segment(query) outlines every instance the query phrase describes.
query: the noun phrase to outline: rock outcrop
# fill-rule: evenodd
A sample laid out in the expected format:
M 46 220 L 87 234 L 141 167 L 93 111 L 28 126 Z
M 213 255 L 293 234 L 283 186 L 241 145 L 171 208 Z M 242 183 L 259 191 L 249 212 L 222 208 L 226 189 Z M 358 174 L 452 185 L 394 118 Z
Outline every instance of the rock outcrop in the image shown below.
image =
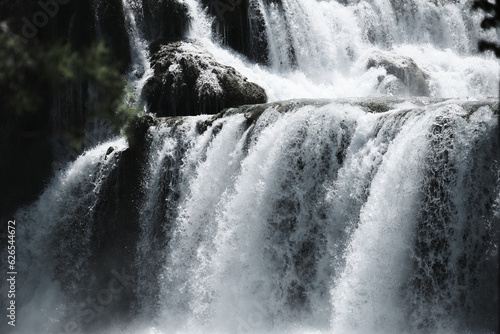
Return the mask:
M 400 96 L 402 95 L 419 96 L 430 96 L 429 79 L 429 75 L 418 66 L 412 58 L 389 52 L 384 52 L 376 51 L 370 56 L 367 63 L 367 69 L 375 67 L 381 67 L 386 70 L 387 76 L 383 76 L 379 78 L 380 85 L 379 88 L 384 94 Z
M 266 103 L 267 99 L 264 89 L 254 83 L 249 82 L 233 68 L 216 62 L 209 53 L 193 43 L 181 42 L 175 42 L 167 44 L 156 44 L 151 47 L 152 55 L 152 66 L 154 70 L 154 74 L 145 85 L 143 92 L 143 98 L 149 106 L 149 110 L 159 116 L 180 116 L 204 114 L 214 114 L 225 108 L 248 104 Z

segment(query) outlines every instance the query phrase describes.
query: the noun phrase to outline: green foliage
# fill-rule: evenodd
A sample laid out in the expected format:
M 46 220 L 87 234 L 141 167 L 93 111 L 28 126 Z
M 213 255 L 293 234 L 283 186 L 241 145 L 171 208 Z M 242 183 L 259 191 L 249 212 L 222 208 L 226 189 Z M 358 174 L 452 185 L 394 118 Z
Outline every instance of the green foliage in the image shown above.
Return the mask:
M 93 124 L 103 125 L 109 131 L 120 131 L 131 116 L 137 112 L 134 97 L 126 89 L 128 84 L 120 72 L 120 63 L 110 53 L 103 44 L 91 44 L 93 34 L 87 33 L 90 24 L 79 22 L 76 14 L 74 31 L 82 31 L 77 34 L 71 33 L 73 45 L 67 42 L 56 42 L 57 36 L 67 36 L 62 33 L 51 33 L 49 27 L 29 41 L 11 32 L 7 24 L 0 21 L 0 184 L 5 188 L 0 197 L 0 215 L 13 210 L 26 201 L 33 200 L 44 187 L 44 183 L 51 174 L 55 165 L 53 153 L 64 154 L 63 150 L 79 153 L 83 148 L 85 130 L 91 128 Z M 12 13 L 24 13 L 26 8 L 9 9 L 21 5 L 18 1 L 0 1 L 0 19 L 8 19 Z M 16 25 L 16 20 L 10 18 L 12 25 Z M 74 2 L 75 6 L 80 5 L 84 2 Z M 64 19 L 62 12 L 58 17 Z
M 135 149 L 139 148 L 143 144 L 142 141 L 144 141 L 146 137 L 145 135 L 149 128 L 157 124 L 156 118 L 150 114 L 146 113 L 141 114 L 137 113 L 129 118 L 127 123 L 124 128 L 124 132 L 128 142 L 130 148 Z
M 84 111 L 84 116 L 79 117 L 81 122 L 96 117 L 109 119 L 120 128 L 125 124 L 126 120 L 134 111 L 124 104 L 126 81 L 120 73 L 117 64 L 113 63 L 112 58 L 106 47 L 101 43 L 93 46 L 82 52 L 74 52 L 69 43 L 54 43 L 43 45 L 31 43 L 25 45 L 19 36 L 11 33 L 5 23 L 0 23 L 0 100 L 2 113 L 1 120 L 10 123 L 16 118 L 29 116 L 40 119 L 40 114 L 49 114 L 52 106 L 54 96 L 72 90 L 73 95 L 89 92 L 85 102 L 80 102 Z M 63 130 L 75 137 L 80 137 L 82 124 L 71 124 L 72 121 L 54 120 L 60 124 L 52 124 L 53 130 L 58 131 Z M 77 109 L 75 98 L 67 98 L 68 109 Z M 71 115 L 66 115 L 69 120 Z

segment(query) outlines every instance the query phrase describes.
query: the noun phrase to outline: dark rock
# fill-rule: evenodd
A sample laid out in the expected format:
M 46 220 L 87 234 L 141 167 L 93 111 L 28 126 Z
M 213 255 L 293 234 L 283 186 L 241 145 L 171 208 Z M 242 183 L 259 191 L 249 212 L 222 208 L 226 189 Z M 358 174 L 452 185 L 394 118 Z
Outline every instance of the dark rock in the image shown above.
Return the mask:
M 137 115 L 130 119 L 127 124 L 125 128 L 125 134 L 127 138 L 129 145 L 129 149 L 140 154 L 146 150 L 145 146 L 146 140 L 146 134 L 149 128 L 157 124 L 157 119 L 148 113 L 143 115 Z
M 152 46 L 152 66 L 155 74 L 147 82 L 142 93 L 149 106 L 151 111 L 159 116 L 179 116 L 217 113 L 224 108 L 248 104 L 266 103 L 267 99 L 264 89 L 241 76 L 234 68 L 217 63 L 211 55 L 200 47 L 186 42 L 176 42 L 164 45 L 158 44 Z
M 185 3 L 175 0 L 163 0 L 161 6 L 162 37 L 170 41 L 175 41 L 179 40 L 184 37 L 189 28 L 190 22 L 190 18 L 187 5 Z
M 143 21 L 141 22 L 141 26 L 148 40 L 152 41 L 159 40 L 178 41 L 183 39 L 190 27 L 191 19 L 188 6 L 184 2 L 177 0 L 142 0 L 142 7 Z
M 268 45 L 267 43 L 264 17 L 256 2 L 252 2 L 247 0 L 202 0 L 203 4 L 208 8 L 208 12 L 214 16 L 213 27 L 214 32 L 220 36 L 223 43 L 238 52 L 257 62 L 264 64 L 268 64 L 267 53 Z
M 158 38 L 159 33 L 160 19 L 157 14 L 160 10 L 160 6 L 159 2 L 150 0 L 142 0 L 142 5 L 143 21 L 142 26 L 144 33 L 148 40 L 154 40 Z
M 114 147 L 110 146 L 107 151 L 106 153 L 106 157 L 114 151 L 115 149 Z
M 5 123 L 5 125 L 15 126 L 14 131 L 10 131 L 5 127 L 3 123 L 0 127 L 2 134 L 0 138 L 0 152 L 2 157 L 0 160 L 0 184 L 2 184 L 2 191 L 0 194 L 0 218 L 4 220 L 10 219 L 17 208 L 34 200 L 43 190 L 45 186 L 45 181 L 51 176 L 51 164 L 52 154 L 47 129 L 24 129 L 26 122 L 20 121 L 17 123 Z
M 71 2 L 70 6 L 61 8 L 64 10 L 64 15 L 56 16 L 57 19 L 55 29 L 69 35 L 64 38 L 69 41 L 75 50 L 81 51 L 91 45 L 95 42 L 96 30 L 95 14 L 94 13 L 92 1 L 88 0 L 83 0 L 85 1 Z
M 111 50 L 114 59 L 120 63 L 120 68 L 124 74 L 131 62 L 130 47 L 130 43 L 126 26 L 124 10 L 121 0 L 107 0 L 97 2 L 98 25 L 104 41 Z
M 390 78 L 379 78 L 379 80 L 385 89 L 392 95 L 404 95 L 402 91 L 401 82 L 407 89 L 410 96 L 430 96 L 429 81 L 429 75 L 419 68 L 412 58 L 395 54 L 394 53 L 377 51 L 372 54 L 369 59 L 367 65 L 367 69 L 374 67 L 381 67 L 386 69 L 387 74 L 400 80 L 400 83 L 396 82 Z
M 141 155 L 128 148 L 122 151 L 114 149 L 112 153 L 106 156 L 107 159 L 112 159 L 117 166 L 103 182 L 99 197 L 95 207 L 95 212 L 92 216 L 92 233 L 90 239 L 90 245 L 92 254 L 89 260 L 91 264 L 90 271 L 93 281 L 86 283 L 89 295 L 97 295 L 104 287 L 108 287 L 111 281 L 121 276 L 122 281 L 117 281 L 115 285 L 121 291 L 113 296 L 113 302 L 97 315 L 95 320 L 86 330 L 90 331 L 94 328 L 109 324 L 111 318 L 122 324 L 127 322 L 129 315 L 133 312 L 132 307 L 135 301 L 134 289 L 132 287 L 133 281 L 137 275 L 134 269 L 134 264 L 131 260 L 135 255 L 136 246 L 140 234 L 139 213 L 137 208 L 141 198 L 141 177 L 141 167 L 144 163 L 141 159 Z

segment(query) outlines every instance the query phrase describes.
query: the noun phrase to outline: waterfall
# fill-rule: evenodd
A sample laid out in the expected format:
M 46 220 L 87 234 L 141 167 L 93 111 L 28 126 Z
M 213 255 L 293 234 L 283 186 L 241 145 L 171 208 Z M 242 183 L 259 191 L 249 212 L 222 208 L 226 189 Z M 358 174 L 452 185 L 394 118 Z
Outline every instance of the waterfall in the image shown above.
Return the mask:
M 497 291 L 495 279 L 496 246 L 493 239 L 498 237 L 498 220 L 487 207 L 494 198 L 480 190 L 497 181 L 498 164 L 484 163 L 499 156 L 496 142 L 497 120 L 487 106 L 468 119 L 466 109 L 450 104 L 410 112 L 405 108 L 378 115 L 364 113 L 359 107 L 333 103 L 320 107 L 305 106 L 282 115 L 275 107 L 268 108 L 255 124 L 249 127 L 241 113 L 213 123 L 213 129 L 223 124 L 216 138 L 208 140 L 212 133 L 203 133 L 179 158 L 188 168 L 192 149 L 201 158 L 188 182 L 181 186 L 176 216 L 166 218 L 164 227 L 170 236 L 164 251 L 165 261 L 158 277 L 161 292 L 158 303 L 157 330 L 161 332 L 287 332 L 293 329 L 365 333 L 370 332 L 392 333 L 449 330 L 457 333 L 464 324 L 494 324 L 494 315 L 474 311 L 485 306 L 488 291 Z M 446 206 L 435 208 L 440 196 L 445 196 Z M 177 168 L 164 161 L 164 168 L 170 171 Z M 169 139 L 162 144 L 174 148 Z M 440 194 L 438 188 L 447 191 L 448 195 Z
M 148 78 L 152 75 L 152 71 L 149 60 L 148 43 L 142 31 L 140 23 L 143 15 L 140 3 L 130 0 L 124 0 L 120 3 L 123 7 L 125 28 L 130 46 L 130 65 L 127 71 L 127 80 L 128 84 L 125 88 L 125 97 L 123 102 L 126 107 L 134 108 L 140 104 L 140 94 Z M 116 131 L 114 124 L 108 120 L 100 118 L 96 118 L 87 122 L 85 129 L 86 136 L 85 147 L 92 147 L 104 142 L 114 135 Z M 98 13 L 99 9 L 102 4 L 98 1 L 94 2 L 95 11 L 97 35 L 98 40 L 103 40 L 101 25 Z M 97 99 L 96 95 L 93 91 L 93 87 L 89 87 L 89 94 L 90 96 L 88 104 L 92 104 Z
M 17 222 L 18 272 L 24 273 L 18 277 L 18 287 L 17 300 L 31 301 L 31 303 L 19 303 L 18 319 L 25 319 L 24 323 L 18 322 L 19 333 L 33 333 L 37 327 L 47 333 L 54 333 L 59 330 L 60 321 L 66 316 L 68 311 L 76 302 L 67 303 L 64 296 L 72 298 L 87 293 L 85 286 L 91 279 L 90 262 L 93 233 L 98 226 L 94 225 L 100 213 L 99 205 L 105 195 L 106 182 L 117 166 L 119 159 L 119 152 L 126 148 L 126 142 L 120 138 L 89 150 L 79 157 L 64 170 L 58 173 L 36 203 L 18 211 L 15 218 Z
M 180 0 L 176 10 L 186 10 L 190 21 L 183 52 L 200 56 L 228 66 L 265 89 L 270 103 L 217 110 L 219 114 L 184 117 L 157 117 L 144 108 L 117 139 L 94 134 L 93 146 L 55 174 L 37 200 L 18 209 L 13 217 L 17 225 L 17 327 L 2 322 L 0 328 L 14 334 L 104 333 L 108 334 L 293 333 L 485 334 L 499 332 L 500 130 L 497 95 L 500 66 L 492 54 L 479 54 L 476 47 L 479 38 L 494 39 L 494 34 L 480 31 L 481 14 L 469 12 L 470 0 L 330 0 L 251 0 L 236 4 L 245 7 L 250 42 L 264 49 L 258 60 L 231 47 L 222 18 L 214 16 L 204 1 Z M 131 88 L 125 103 L 139 104 L 139 94 L 155 69 L 155 43 L 171 43 L 158 37 L 162 32 L 144 33 L 148 17 L 161 18 L 164 2 L 122 0 L 124 25 L 130 45 L 131 64 L 126 76 Z M 69 96 L 58 96 L 57 119 L 68 107 Z M 164 71 L 180 71 L 183 55 L 172 52 L 179 61 Z M 213 72 L 202 68 L 209 79 L 218 80 Z M 216 69 L 209 60 L 198 66 Z M 3 297 L 0 302 L 5 311 L 9 301 Z M 105 129 L 106 124 L 95 123 L 95 129 Z
M 492 100 L 485 102 L 414 100 L 377 103 L 366 100 L 311 101 L 301 100 L 228 110 L 223 117 L 207 116 L 159 119 L 146 130 L 140 167 L 140 196 L 135 202 L 140 232 L 130 260 L 133 271 L 133 314 L 138 316 L 128 319 L 125 333 L 281 333 L 288 332 L 393 333 L 494 332 L 498 323 L 498 244 L 500 220 L 498 215 L 499 181 L 498 121 Z M 23 262 L 23 300 L 28 301 L 21 314 L 26 317 L 39 304 L 53 311 L 44 326 L 66 332 L 57 325 L 67 325 L 71 319 L 86 331 L 118 333 L 120 327 L 102 328 L 108 311 L 101 302 L 102 312 L 90 318 L 79 315 L 75 301 L 94 295 L 93 284 L 108 286 L 91 267 L 108 256 L 98 244 L 107 228 L 106 213 L 113 208 L 113 191 L 116 177 L 132 160 L 127 160 L 125 143 L 121 140 L 101 145 L 83 155 L 58 176 L 34 205 L 18 213 L 16 221 L 25 223 L 18 237 L 25 257 L 33 259 L 37 266 Z M 22 334 L 37 321 L 19 326 Z M 376 113 L 368 112 L 366 108 L 388 111 Z
M 135 95 L 134 99 L 137 99 L 147 79 L 151 76 L 152 72 L 149 61 L 148 43 L 138 23 L 143 15 L 141 5 L 135 1 L 123 0 L 122 2 L 125 14 L 125 18 L 129 37 L 131 41 L 131 56 L 132 62 L 129 74 L 129 81 L 132 87 L 132 94 Z M 140 18 L 136 18 L 139 14 Z
M 190 37 L 202 42 L 221 62 L 232 66 L 251 80 L 264 87 L 271 101 L 298 98 L 322 98 L 389 95 L 381 89 L 380 78 L 389 74 L 385 68 L 367 68 L 367 64 L 375 51 L 382 51 L 396 57 L 410 57 L 429 77 L 430 97 L 445 97 L 464 96 L 485 97 L 498 95 L 498 75 L 500 68 L 492 55 L 486 57 L 477 55 L 477 43 L 478 39 L 496 40 L 495 32 L 485 32 L 480 29 L 481 13 L 470 11 L 470 1 L 440 1 L 412 0 L 403 4 L 396 1 L 332 1 L 298 0 L 268 1 L 251 0 L 249 4 L 249 21 L 263 21 L 261 26 L 253 27 L 254 38 L 264 38 L 267 42 L 267 66 L 256 65 L 243 57 L 223 47 L 216 36 L 207 37 L 207 26 L 213 19 L 196 6 L 189 6 L 191 17 L 196 19 Z M 198 29 L 199 22 L 205 22 Z

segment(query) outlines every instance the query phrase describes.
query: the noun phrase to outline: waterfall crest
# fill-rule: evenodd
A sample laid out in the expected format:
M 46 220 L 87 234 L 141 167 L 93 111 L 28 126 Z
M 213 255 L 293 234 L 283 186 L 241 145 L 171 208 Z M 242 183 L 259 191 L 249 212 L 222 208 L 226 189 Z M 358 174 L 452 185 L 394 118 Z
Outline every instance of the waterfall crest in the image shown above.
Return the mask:
M 495 330 L 498 323 L 498 285 L 498 244 L 500 220 L 498 215 L 499 181 L 498 117 L 494 113 L 495 101 L 477 102 L 454 100 L 300 100 L 230 109 L 222 115 L 158 119 L 146 127 L 141 162 L 140 196 L 135 198 L 139 231 L 126 272 L 111 268 L 109 276 L 94 274 L 90 267 L 94 261 L 117 267 L 104 258 L 112 256 L 99 246 L 99 230 L 108 230 L 107 222 L 93 215 L 96 207 L 102 212 L 122 207 L 107 199 L 111 194 L 104 185 L 117 182 L 113 172 L 126 170 L 133 147 L 127 149 L 123 140 L 104 144 L 84 155 L 66 170 L 28 211 L 21 211 L 15 219 L 26 224 L 21 237 L 28 258 L 43 251 L 36 270 L 27 271 L 25 286 L 39 287 L 23 296 L 28 301 L 23 311 L 28 313 L 40 300 L 29 296 L 51 296 L 53 326 L 74 321 L 82 330 L 114 333 L 124 325 L 107 328 L 104 321 L 121 310 L 117 305 L 127 301 L 133 317 L 124 322 L 127 333 L 282 333 L 286 332 L 413 333 L 461 333 L 464 328 L 475 334 Z M 126 294 L 119 294 L 92 317 L 78 312 L 73 301 L 98 296 L 115 277 L 126 277 L 134 284 L 125 284 Z M 123 201 L 119 186 L 115 197 Z M 44 225 L 33 235 L 34 225 Z
M 394 74 L 387 66 L 373 67 L 367 66 L 374 53 L 382 51 L 398 59 L 409 57 L 428 75 L 429 97 L 476 96 L 474 97 L 498 96 L 498 74 L 500 69 L 492 54 L 486 57 L 478 55 L 477 46 L 479 39 L 495 40 L 495 33 L 482 31 L 480 27 L 481 13 L 471 11 L 471 1 L 436 1 L 414 0 L 401 3 L 397 1 L 331 1 L 297 0 L 267 1 L 251 0 L 246 7 L 250 31 L 247 45 L 266 44 L 244 55 L 249 56 L 257 52 L 260 56 L 265 55 L 264 66 L 260 66 L 221 46 L 227 39 L 226 34 L 231 34 L 229 23 L 230 12 L 222 17 L 207 15 L 200 5 L 195 3 L 189 6 L 191 16 L 196 19 L 188 36 L 200 41 L 225 64 L 233 66 L 250 80 L 264 87 L 271 101 L 295 98 L 323 98 L 390 95 L 413 95 L 404 90 L 387 89 L 388 80 L 391 86 L 400 85 L 394 81 Z M 208 27 L 214 20 L 218 21 L 220 34 L 210 34 Z

